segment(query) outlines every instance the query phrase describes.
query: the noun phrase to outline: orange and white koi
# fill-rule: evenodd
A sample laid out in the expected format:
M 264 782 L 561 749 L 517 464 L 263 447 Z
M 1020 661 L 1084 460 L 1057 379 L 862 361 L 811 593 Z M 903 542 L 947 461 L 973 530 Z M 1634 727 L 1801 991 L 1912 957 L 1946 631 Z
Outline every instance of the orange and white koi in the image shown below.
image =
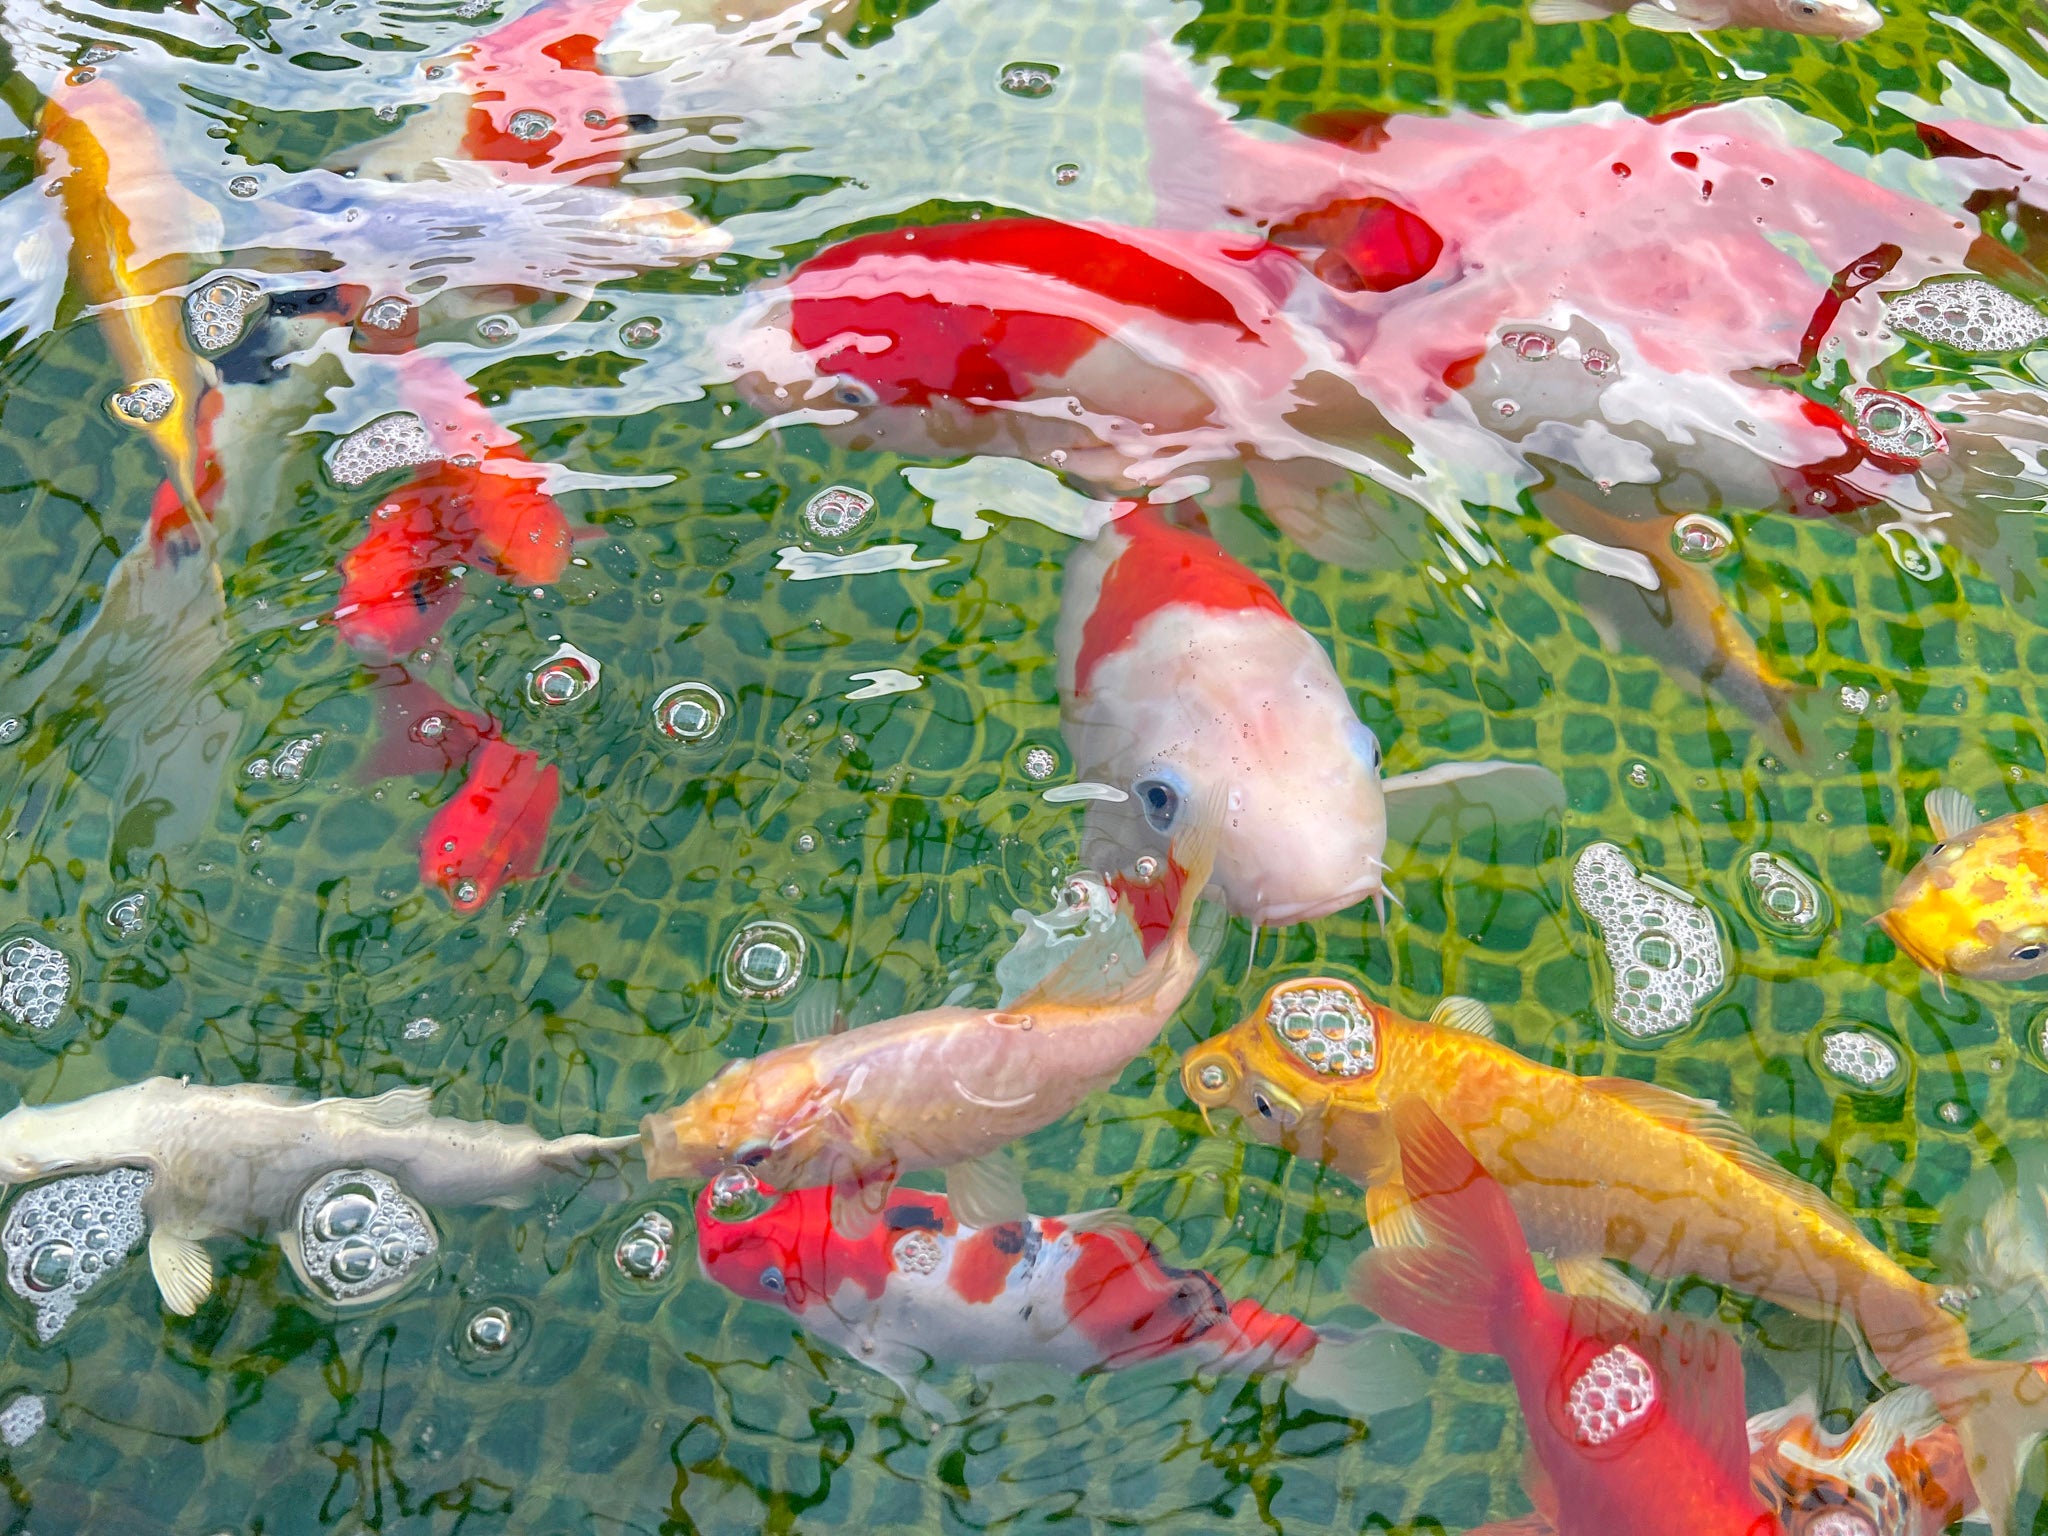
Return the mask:
M 1967 1468 L 1996 1531 L 2005 1531 L 2025 1452 L 2048 1430 L 2048 1378 L 2032 1364 L 1974 1359 L 1952 1295 L 1914 1276 L 1869 1240 L 1834 1202 L 1775 1163 L 1717 1106 L 1630 1078 L 1583 1078 L 1529 1060 L 1496 1039 L 1484 1005 L 1450 998 L 1424 1023 L 1372 1003 L 1348 980 L 1319 977 L 1278 983 L 1240 1024 L 1184 1054 L 1181 1080 L 1203 1112 L 1232 1107 L 1251 1135 L 1332 1167 L 1366 1189 L 1365 1210 L 1376 1240 L 1399 1241 L 1415 1229 L 1389 1113 L 1405 1097 L 1425 1101 L 1507 1192 L 1534 1247 L 1549 1251 L 1578 1285 L 1598 1285 L 1607 1258 L 1665 1278 L 1695 1275 L 1819 1319 L 1853 1322 L 1889 1373 L 1928 1391 L 1967 1449 Z
M 1943 1422 L 1927 1392 L 1911 1387 L 1892 1392 L 1867 1408 L 1845 1432 L 1833 1433 L 1820 1424 L 1813 1399 L 1805 1396 L 1782 1409 L 1752 1416 L 1748 1422 L 1752 1480 L 1760 1494 L 1777 1506 L 1789 1536 L 1937 1536 L 1974 1511 L 1976 1503 L 1957 1433 Z
M 1944 787 L 1929 793 L 1923 807 L 1937 842 L 1902 882 L 1886 910 L 1874 919 L 1906 955 L 1934 975 L 1989 981 L 2020 980 L 2048 973 L 2048 806 L 2032 807 L 1981 823 L 1976 807 L 1960 791 Z

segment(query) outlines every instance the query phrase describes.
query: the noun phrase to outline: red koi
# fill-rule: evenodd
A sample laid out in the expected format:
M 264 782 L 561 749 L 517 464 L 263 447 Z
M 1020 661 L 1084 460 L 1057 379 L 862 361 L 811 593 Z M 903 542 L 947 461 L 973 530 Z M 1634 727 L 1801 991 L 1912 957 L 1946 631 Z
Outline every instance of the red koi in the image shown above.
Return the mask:
M 461 789 L 435 812 L 422 839 L 421 876 L 423 882 L 441 889 L 458 912 L 471 913 L 481 909 L 507 880 L 534 876 L 560 794 L 558 768 L 543 766 L 537 754 L 491 738 L 476 751 Z
M 1509 1366 L 1528 1428 L 1532 1455 L 1532 1503 L 1560 1536 L 1782 1536 L 1783 1527 L 1750 1487 L 1741 1362 L 1734 1339 L 1715 1326 L 1693 1318 L 1644 1314 L 1612 1302 L 1567 1298 L 1542 1288 L 1521 1227 L 1504 1191 L 1425 1103 L 1407 1098 L 1392 1110 L 1404 1181 L 1427 1241 L 1419 1246 L 1375 1247 L 1354 1269 L 1354 1293 L 1379 1315 L 1454 1350 L 1502 1355 Z
M 352 649 L 374 661 L 392 660 L 422 645 L 439 630 L 460 599 L 460 579 L 454 570 L 470 557 L 471 539 L 466 529 L 451 528 L 445 520 L 436 476 L 416 477 L 370 514 L 368 534 L 342 559 L 343 583 L 335 611 L 336 627 Z
M 609 182 L 624 168 L 629 126 L 617 79 L 601 71 L 597 57 L 602 41 L 630 0 L 548 0 L 465 47 L 456 65 L 472 96 L 461 151 L 466 158 L 495 163 L 504 175 L 520 179 L 551 179 L 575 182 Z

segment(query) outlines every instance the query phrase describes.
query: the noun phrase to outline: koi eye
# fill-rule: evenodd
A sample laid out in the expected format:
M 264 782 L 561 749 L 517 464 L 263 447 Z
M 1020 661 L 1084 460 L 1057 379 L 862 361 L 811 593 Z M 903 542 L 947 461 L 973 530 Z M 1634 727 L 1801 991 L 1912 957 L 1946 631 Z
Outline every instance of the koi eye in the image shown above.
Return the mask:
M 879 397 L 873 389 L 859 380 L 842 378 L 833 394 L 833 398 L 842 405 L 858 408 L 868 408 L 879 404 Z
M 785 1293 L 785 1279 L 778 1267 L 771 1266 L 763 1270 L 759 1278 L 761 1287 L 778 1295 Z
M 1272 1105 L 1262 1093 L 1254 1093 L 1253 1098 L 1253 1105 L 1259 1115 L 1270 1120 L 1275 1118 L 1275 1113 Z
M 2016 961 L 2030 962 L 2039 958 L 2048 951 L 2048 947 L 2040 943 L 2031 943 L 2015 948 L 2011 953 L 2011 958 Z
M 1135 781 L 1131 789 L 1146 822 L 1155 832 L 1163 834 L 1171 832 L 1177 822 L 1184 797 L 1180 788 L 1168 779 L 1158 776 L 1149 776 Z
M 767 1160 L 771 1151 L 771 1144 L 765 1141 L 753 1140 L 742 1144 L 735 1154 L 734 1161 L 738 1166 L 748 1168 L 756 1167 Z

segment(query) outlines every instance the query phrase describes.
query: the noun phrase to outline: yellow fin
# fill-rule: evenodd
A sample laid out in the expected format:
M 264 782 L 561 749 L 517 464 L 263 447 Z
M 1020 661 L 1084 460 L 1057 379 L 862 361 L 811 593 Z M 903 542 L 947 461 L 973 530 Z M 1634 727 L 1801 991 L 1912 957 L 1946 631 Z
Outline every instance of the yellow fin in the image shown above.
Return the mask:
M 1374 1183 L 1366 1193 L 1366 1215 L 1375 1247 L 1405 1247 L 1422 1246 L 1426 1241 L 1426 1233 L 1415 1207 L 1403 1185 L 1397 1179 Z
M 1779 1165 L 1718 1105 L 1638 1080 L 1616 1077 L 1583 1079 L 1583 1087 L 1622 1102 L 1657 1123 L 1687 1135 L 1708 1150 L 1723 1157 L 1779 1195 L 1801 1205 L 1844 1234 L 1869 1242 L 1853 1220 L 1822 1191 Z
M 1467 996 L 1446 995 L 1429 1015 L 1429 1023 L 1487 1039 L 1497 1038 L 1497 1029 L 1493 1015 L 1485 1003 Z
M 195 1314 L 211 1292 L 214 1280 L 212 1262 L 207 1252 L 196 1240 L 174 1234 L 159 1226 L 149 1235 L 148 1254 L 152 1273 L 166 1307 L 175 1315 L 188 1316 Z

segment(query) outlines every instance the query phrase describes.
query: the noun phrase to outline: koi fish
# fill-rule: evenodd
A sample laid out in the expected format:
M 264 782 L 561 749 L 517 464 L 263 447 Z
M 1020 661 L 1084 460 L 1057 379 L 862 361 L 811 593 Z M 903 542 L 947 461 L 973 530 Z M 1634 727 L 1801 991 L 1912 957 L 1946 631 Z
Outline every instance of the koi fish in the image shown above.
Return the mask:
M 1532 0 L 1530 18 L 1540 25 L 1600 20 L 1621 13 L 1636 27 L 1666 32 L 1700 32 L 1727 29 L 1756 28 L 1845 41 L 1866 37 L 1880 28 L 1884 18 L 1868 0 Z
M 1204 963 L 1189 935 L 1195 908 L 1214 861 L 1220 806 L 1193 816 L 1173 855 L 1187 873 L 1171 929 L 1134 976 L 1128 970 L 1128 929 L 1114 929 L 1077 947 L 1060 967 L 1005 1009 L 941 1006 L 830 1035 L 808 1028 L 806 1037 L 749 1060 L 731 1062 L 681 1106 L 646 1116 L 641 1129 L 652 1177 L 707 1180 L 734 1166 L 777 1188 L 830 1187 L 833 1227 L 849 1238 L 864 1237 L 878 1222 L 901 1173 L 945 1167 L 955 1210 L 971 1226 L 992 1226 L 1022 1218 L 1024 1197 L 1014 1168 L 994 1157 L 1007 1143 L 1059 1120 L 1090 1094 L 1106 1088 L 1152 1043 L 1192 988 Z
M 216 243 L 219 220 L 209 207 L 187 194 L 156 153 L 157 135 L 137 105 L 96 69 L 85 66 L 69 73 L 44 106 L 38 155 L 43 174 L 55 178 L 71 237 L 71 271 L 81 299 L 96 312 L 123 381 L 111 400 L 116 415 L 142 429 L 157 450 L 170 484 L 208 542 L 199 489 L 197 410 L 208 383 L 184 336 L 181 295 L 192 274 L 191 242 Z
M 1386 1319 L 1455 1351 L 1498 1355 L 1507 1362 L 1526 1423 L 1535 1469 L 1531 1499 L 1559 1536 L 1782 1536 L 1782 1528 L 1751 1488 L 1744 1430 L 1743 1370 L 1736 1341 L 1722 1329 L 1692 1317 L 1653 1315 L 1603 1299 L 1561 1297 L 1541 1285 L 1513 1205 L 1452 1131 L 1419 1099 L 1403 1099 L 1389 1116 L 1418 1243 L 1375 1247 L 1358 1261 L 1351 1280 L 1355 1297 Z
M 388 661 L 415 649 L 437 633 L 460 598 L 460 577 L 455 571 L 470 555 L 472 541 L 466 529 L 452 529 L 444 522 L 435 479 L 418 477 L 370 514 L 368 533 L 341 561 L 343 581 L 334 614 L 337 630 L 352 649 L 374 661 Z
M 368 1099 L 314 1099 L 293 1089 L 260 1084 L 214 1087 L 159 1077 L 61 1104 L 17 1107 L 0 1118 L 0 1180 L 14 1184 L 123 1166 L 143 1166 L 156 1175 L 142 1206 L 151 1224 L 148 1258 L 166 1308 L 179 1315 L 193 1315 L 212 1289 L 215 1271 L 202 1242 L 217 1236 L 253 1236 L 285 1225 L 310 1182 L 335 1167 L 365 1167 L 387 1172 L 424 1201 L 447 1205 L 523 1205 L 533 1185 L 550 1173 L 579 1173 L 600 1164 L 619 1166 L 635 1139 L 574 1135 L 548 1141 L 530 1127 L 434 1116 L 427 1087 L 397 1088 Z
M 1952 975 L 1977 981 L 2013 981 L 2048 973 L 2048 806 L 2016 811 L 1981 824 L 1977 810 L 1960 791 L 1942 787 L 1930 793 L 1922 804 L 1937 842 L 1900 885 L 1887 909 L 1874 920 L 1908 957 L 1937 977 Z
M 1158 508 L 1140 502 L 1068 557 L 1056 643 L 1064 733 L 1080 776 L 1127 790 L 1127 799 L 1090 805 L 1087 858 L 1103 867 L 1119 867 L 1140 850 L 1167 845 L 1206 796 L 1226 804 L 1214 879 L 1235 912 L 1263 923 L 1310 920 L 1372 898 L 1384 907 L 1388 802 L 1437 802 L 1445 792 L 1500 797 L 1504 813 L 1563 806 L 1563 784 L 1546 768 L 1494 761 L 1443 765 L 1381 781 L 1380 743 L 1356 713 L 1324 647 L 1294 621 L 1270 587 L 1199 530 L 1177 526 Z
M 431 818 L 421 843 L 421 881 L 442 890 L 456 911 L 470 914 L 482 908 L 507 880 L 536 875 L 550 822 L 560 801 L 559 770 L 553 765 L 543 766 L 537 754 L 495 738 L 484 740 L 470 761 L 463 785 Z
M 1967 1469 L 1996 1531 L 2004 1531 L 2026 1451 L 2048 1428 L 2048 1380 L 2033 1364 L 1979 1361 L 1944 1289 L 1918 1279 L 1868 1240 L 1831 1200 L 1769 1159 L 1717 1106 L 1633 1079 L 1580 1077 L 1527 1059 L 1497 1040 L 1483 1004 L 1447 998 L 1427 1022 L 1407 1019 L 1367 1000 L 1350 981 L 1314 978 L 1277 983 L 1251 1016 L 1183 1055 L 1183 1088 L 1203 1112 L 1230 1106 L 1253 1136 L 1332 1167 L 1366 1189 L 1365 1212 L 1377 1243 L 1412 1236 L 1416 1224 L 1388 1114 L 1401 1099 L 1419 1097 L 1457 1134 L 1509 1195 L 1534 1246 L 1555 1255 L 1570 1288 L 1599 1290 L 1607 1281 L 1603 1257 L 1667 1278 L 1694 1275 L 1822 1320 L 1853 1322 L 1891 1375 L 1927 1389 L 1968 1450 Z
M 1847 1431 L 1833 1434 L 1819 1423 L 1813 1399 L 1805 1396 L 1782 1409 L 1750 1417 L 1748 1425 L 1752 1480 L 1758 1492 L 1778 1508 L 1789 1536 L 1938 1536 L 1974 1510 L 1976 1502 L 1955 1431 L 1943 1423 L 1930 1397 L 1920 1388 L 1904 1388 L 1886 1395 L 1864 1411 Z
M 1111 1220 L 1027 1216 L 983 1229 L 960 1223 L 944 1197 L 898 1187 L 884 1203 L 881 1222 L 856 1239 L 833 1225 L 831 1192 L 817 1188 L 776 1194 L 747 1180 L 744 1186 L 766 1204 L 750 1213 L 727 1182 L 707 1186 L 697 1199 L 698 1256 L 706 1277 L 742 1297 L 786 1308 L 804 1329 L 884 1375 L 936 1420 L 959 1416 L 944 1397 L 919 1378 L 933 1366 L 1042 1362 L 1077 1374 L 1124 1368 L 1167 1357 L 1234 1374 L 1282 1371 L 1302 1390 L 1337 1401 L 1358 1417 L 1418 1400 L 1427 1386 L 1411 1356 L 1385 1333 L 1337 1336 L 1246 1297 L 1231 1301 L 1213 1274 L 1169 1265 L 1143 1235 Z

